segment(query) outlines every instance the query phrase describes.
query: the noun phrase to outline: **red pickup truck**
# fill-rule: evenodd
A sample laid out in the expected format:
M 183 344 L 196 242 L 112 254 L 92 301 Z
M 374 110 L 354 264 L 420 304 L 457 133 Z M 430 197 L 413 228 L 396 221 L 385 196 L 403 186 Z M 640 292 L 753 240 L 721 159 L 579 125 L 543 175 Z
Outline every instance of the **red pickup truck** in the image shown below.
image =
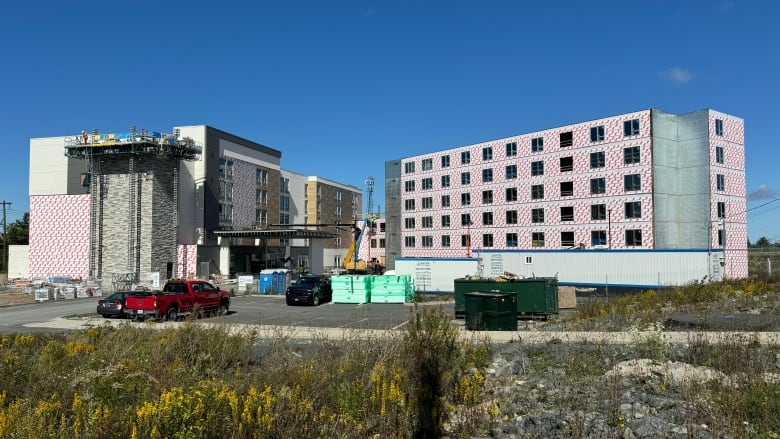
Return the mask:
M 196 313 L 204 315 L 223 315 L 229 310 L 230 302 L 230 295 L 227 291 L 221 290 L 206 281 L 194 280 L 171 280 L 166 283 L 161 291 L 138 291 L 130 292 L 126 299 L 124 311 L 128 316 L 136 320 L 142 320 L 149 317 L 174 321 L 179 317 Z

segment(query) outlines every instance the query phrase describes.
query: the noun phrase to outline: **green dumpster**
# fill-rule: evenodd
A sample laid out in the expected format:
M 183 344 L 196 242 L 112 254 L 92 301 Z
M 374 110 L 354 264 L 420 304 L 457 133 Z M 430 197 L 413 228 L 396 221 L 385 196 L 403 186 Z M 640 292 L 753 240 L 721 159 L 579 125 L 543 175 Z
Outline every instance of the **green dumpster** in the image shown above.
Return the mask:
M 546 317 L 552 314 L 558 314 L 558 292 L 557 279 L 553 278 L 527 278 L 513 281 L 517 288 L 517 311 L 520 316 L 542 316 Z
M 558 294 L 557 279 L 553 278 L 536 277 L 531 278 L 499 280 L 491 279 L 454 279 L 455 303 L 455 318 L 464 318 L 466 311 L 465 295 L 472 292 L 510 293 L 516 295 L 517 314 L 522 317 L 542 317 L 546 318 L 551 314 L 558 314 Z
M 475 292 L 517 293 L 516 286 L 508 281 L 497 281 L 493 279 L 468 279 L 463 278 L 454 280 L 455 306 L 455 314 L 456 318 L 464 318 L 466 309 L 465 294 Z
M 465 310 L 466 328 L 470 330 L 487 330 L 494 331 L 517 330 L 516 295 L 508 293 L 480 292 L 471 292 L 465 294 Z

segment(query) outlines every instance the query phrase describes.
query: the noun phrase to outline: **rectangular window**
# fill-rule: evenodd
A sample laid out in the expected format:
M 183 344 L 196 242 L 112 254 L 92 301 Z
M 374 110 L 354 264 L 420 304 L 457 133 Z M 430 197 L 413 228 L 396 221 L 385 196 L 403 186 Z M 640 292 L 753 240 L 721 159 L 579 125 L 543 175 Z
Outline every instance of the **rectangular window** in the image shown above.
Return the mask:
M 431 236 L 423 236 L 422 239 L 422 247 L 426 247 L 428 248 L 433 247 L 433 237 Z
M 718 231 L 718 245 L 722 247 L 723 245 L 724 247 L 725 236 L 725 232 L 724 230 L 719 228 Z
M 517 165 L 509 165 L 505 167 L 505 178 L 508 180 L 517 178 Z
M 545 239 L 544 232 L 533 232 L 532 235 L 532 247 L 544 247 L 545 245 Z
M 531 212 L 532 216 L 531 221 L 533 223 L 544 223 L 544 208 L 533 208 Z
M 570 196 L 574 196 L 573 183 L 572 181 L 565 181 L 560 183 L 560 195 L 561 197 Z
M 603 141 L 605 137 L 604 132 L 604 126 L 598 126 L 594 127 L 591 127 L 590 132 L 590 138 L 591 142 L 596 142 Z
M 484 225 L 493 225 L 493 212 L 483 212 L 482 217 L 483 226 Z
M 433 182 L 432 184 L 433 179 L 431 178 L 423 178 L 421 184 L 422 182 L 422 189 L 424 190 L 428 190 L 433 188 Z
M 591 208 L 591 220 L 607 220 L 607 210 L 605 204 L 595 204 L 590 206 Z
M 516 233 L 506 233 L 506 247 L 518 247 L 519 244 L 518 239 L 518 234 Z
M 493 247 L 494 244 L 493 239 L 493 234 L 483 234 L 482 239 L 483 237 L 483 247 Z
M 442 195 L 441 198 L 441 204 L 442 208 L 446 208 L 450 207 L 451 203 L 450 199 L 450 195 Z
M 415 171 L 415 163 L 413 162 L 406 162 L 404 166 L 405 170 L 405 173 L 414 173 Z
M 633 119 L 631 120 L 624 121 L 624 137 L 636 135 L 640 134 L 640 126 L 639 119 Z
M 447 248 L 451 246 L 451 240 L 449 235 L 442 235 L 441 238 L 441 246 Z
M 466 234 L 467 235 L 461 235 L 461 245 L 462 247 L 466 247 L 471 245 L 471 239 L 470 235 Z
M 422 228 L 433 228 L 433 217 L 427 216 L 421 218 L 421 222 Z
M 590 168 L 601 168 L 605 167 L 605 152 L 601 151 L 599 152 L 595 152 L 590 154 Z
M 561 238 L 561 246 L 564 248 L 569 248 L 574 247 L 574 232 L 572 231 L 562 231 L 560 236 Z
M 518 198 L 517 188 L 512 187 L 514 188 L 507 188 L 505 191 L 505 201 L 508 202 L 515 202 L 519 199 Z
M 470 183 L 470 172 L 462 172 L 461 175 L 461 185 L 469 185 Z
M 408 199 L 406 200 L 405 201 L 405 210 L 414 210 L 415 208 L 415 200 L 413 199 Z
M 725 191 L 725 175 L 721 174 L 716 174 L 716 189 L 719 191 Z
M 461 164 L 469 164 L 470 162 L 470 151 L 465 151 L 461 152 Z
M 405 247 L 410 248 L 414 248 L 415 246 L 415 237 L 413 236 L 406 236 L 404 242 L 405 240 Z
M 470 216 L 470 214 L 461 214 L 461 225 L 464 226 L 468 226 L 472 224 Z
M 515 142 L 511 142 L 506 144 L 506 157 L 516 156 L 517 154 L 517 143 Z
M 542 185 L 532 185 L 531 188 L 531 199 L 544 199 L 544 186 Z
M 421 199 L 422 203 L 422 209 L 432 209 L 433 207 L 433 201 L 432 197 L 425 197 Z
M 715 119 L 715 134 L 719 136 L 724 136 L 723 120 L 719 119 Z
M 492 204 L 493 202 L 493 191 L 491 190 L 487 190 L 482 192 L 482 203 L 485 204 Z
M 442 176 L 441 177 L 441 185 L 443 188 L 450 187 L 450 176 L 448 175 L 444 175 Z
M 629 219 L 632 218 L 641 218 L 642 214 L 641 213 L 641 202 L 637 201 L 633 202 L 625 202 L 625 218 Z
M 442 215 L 441 218 L 441 227 L 443 228 L 447 228 L 451 226 L 451 220 L 450 215 Z
M 510 211 L 506 211 L 506 223 L 509 224 L 517 224 L 518 222 L 518 215 L 517 210 L 508 210 Z
M 415 218 L 405 218 L 405 228 L 408 229 L 414 229 L 416 226 Z
M 642 231 L 639 229 L 629 229 L 625 231 L 625 246 L 642 246 Z
M 717 218 L 718 218 L 722 219 L 726 217 L 726 203 L 724 202 L 717 202 Z
M 484 183 L 493 181 L 493 169 L 483 169 L 482 172 L 482 182 Z
M 471 204 L 471 200 L 470 193 L 462 193 L 461 196 L 461 205 L 463 206 L 467 206 Z
M 432 158 L 422 159 L 421 165 L 423 171 L 432 170 Z
M 573 170 L 573 159 L 572 155 L 567 157 L 561 157 L 560 160 L 560 172 L 569 172 Z
M 560 133 L 560 147 L 569 147 L 573 145 L 573 132 L 569 131 L 570 132 L 564 132 Z
M 624 148 L 624 164 L 632 164 L 640 162 L 640 146 L 634 146 L 632 147 L 628 147 Z
M 493 156 L 493 152 L 492 147 L 484 147 L 482 150 L 482 157 L 483 161 L 485 161 L 492 160 Z
M 450 165 L 450 156 L 448 155 L 443 155 L 445 156 L 441 156 L 441 167 L 444 168 L 448 168 Z
M 590 180 L 590 194 L 602 194 L 606 192 L 605 178 L 594 178 Z
M 641 174 L 630 174 L 624 176 L 624 191 L 636 191 L 641 190 Z
M 606 236 L 607 234 L 605 230 L 595 230 L 591 232 L 591 246 L 606 246 Z
M 531 174 L 532 176 L 536 176 L 543 175 L 544 173 L 544 162 L 542 161 L 536 161 L 531 163 Z
M 716 159 L 716 163 L 723 164 L 724 162 L 724 148 L 720 146 L 715 147 Z
M 405 182 L 405 192 L 414 192 L 415 190 L 415 181 L 411 180 Z
M 561 221 L 564 222 L 570 221 L 574 221 L 574 207 L 572 206 L 562 206 L 560 209 Z
M 531 151 L 534 152 L 542 152 L 544 149 L 544 141 L 543 137 L 538 137 L 536 138 L 532 138 L 531 141 Z

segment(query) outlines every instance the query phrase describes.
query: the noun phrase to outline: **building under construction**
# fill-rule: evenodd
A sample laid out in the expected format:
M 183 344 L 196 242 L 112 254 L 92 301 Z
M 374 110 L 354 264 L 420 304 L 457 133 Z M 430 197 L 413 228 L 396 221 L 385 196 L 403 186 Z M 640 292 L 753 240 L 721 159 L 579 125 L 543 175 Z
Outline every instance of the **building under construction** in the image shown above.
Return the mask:
M 179 197 L 179 176 L 181 160 L 196 160 L 202 150 L 192 139 L 180 136 L 178 130 L 171 134 L 139 131 L 132 127 L 128 134 L 100 134 L 96 129 L 90 134 L 65 138 L 65 153 L 68 157 L 87 161 L 87 171 L 80 176 L 81 184 L 89 188 L 90 205 L 89 278 L 121 279 L 137 283 L 142 273 L 164 273 L 169 277 L 177 275 L 177 252 Z
M 340 266 L 352 241 L 349 228 L 296 227 L 297 224 L 351 224 L 362 212 L 362 189 L 350 185 L 281 169 L 281 151 L 206 125 L 176 126 L 169 135 L 131 128 L 126 134 L 103 134 L 96 130 L 75 135 L 30 138 L 30 241 L 27 251 L 27 278 L 97 279 L 107 285 L 113 280 L 129 283 L 154 277 L 231 276 L 241 273 L 256 273 L 265 268 L 283 268 L 319 272 Z M 372 249 L 371 257 L 379 257 L 380 249 Z

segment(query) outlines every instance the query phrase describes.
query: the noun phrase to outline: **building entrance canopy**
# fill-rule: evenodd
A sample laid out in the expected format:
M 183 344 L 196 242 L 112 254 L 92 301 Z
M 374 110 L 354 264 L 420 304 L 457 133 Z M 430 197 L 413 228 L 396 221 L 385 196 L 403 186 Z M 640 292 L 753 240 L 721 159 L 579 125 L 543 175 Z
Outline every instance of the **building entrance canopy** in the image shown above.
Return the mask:
M 330 232 L 314 230 L 288 229 L 280 230 L 220 230 L 213 232 L 217 237 L 224 238 L 247 238 L 270 239 L 329 239 L 336 238 L 340 235 L 336 232 Z

